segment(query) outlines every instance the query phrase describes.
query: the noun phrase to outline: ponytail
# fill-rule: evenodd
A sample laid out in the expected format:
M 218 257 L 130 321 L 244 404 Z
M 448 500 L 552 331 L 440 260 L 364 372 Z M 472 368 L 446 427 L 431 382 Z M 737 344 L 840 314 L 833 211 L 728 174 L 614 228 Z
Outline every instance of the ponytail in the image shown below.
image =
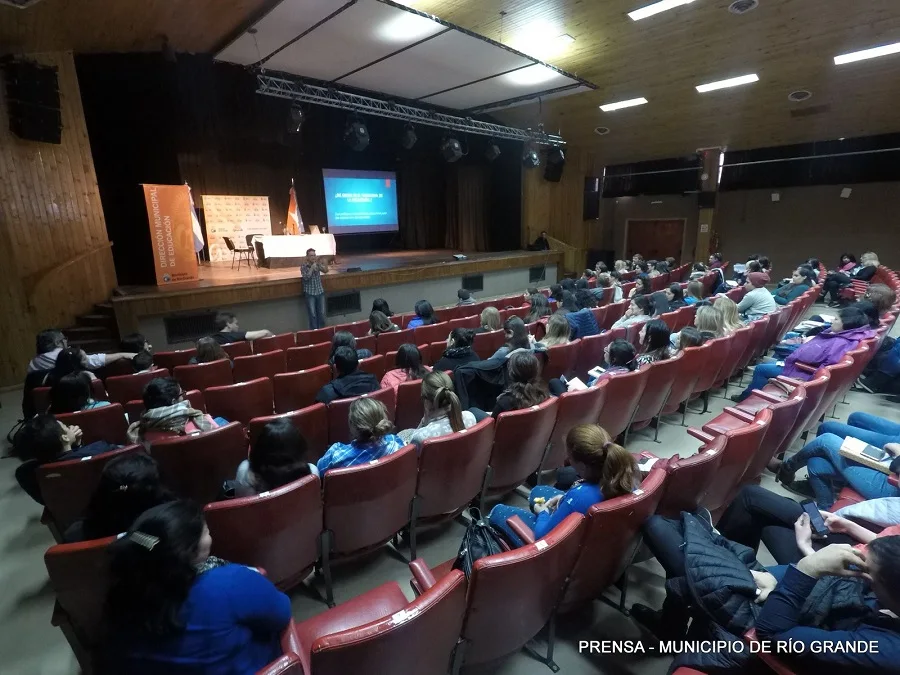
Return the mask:
M 580 463 L 587 467 L 583 477 L 586 482 L 598 484 L 605 500 L 631 493 L 635 487 L 638 470 L 635 460 L 629 452 L 615 442 L 605 430 L 598 425 L 582 424 L 572 428 L 566 436 L 567 451 L 571 459 Z
M 601 490 L 605 498 L 610 498 L 629 494 L 634 490 L 638 471 L 636 463 L 632 455 L 623 447 L 615 443 L 610 443 L 606 450 L 606 456 L 603 465 L 601 477 L 599 482 Z
M 437 391 L 433 400 L 436 408 L 449 407 L 448 418 L 451 428 L 455 432 L 465 429 L 460 402 L 458 397 L 451 389 L 444 387 L 440 387 Z

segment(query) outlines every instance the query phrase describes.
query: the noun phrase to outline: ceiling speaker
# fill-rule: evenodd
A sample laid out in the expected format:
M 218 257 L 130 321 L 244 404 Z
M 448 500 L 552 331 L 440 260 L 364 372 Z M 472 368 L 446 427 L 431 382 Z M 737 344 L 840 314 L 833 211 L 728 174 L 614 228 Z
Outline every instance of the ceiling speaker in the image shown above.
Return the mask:
M 544 176 L 545 180 L 553 182 L 560 182 L 565 164 L 565 155 L 563 150 L 557 146 L 547 151 L 546 163 Z
M 370 139 L 366 124 L 358 120 L 350 121 L 344 131 L 344 142 L 352 149 L 356 151 L 362 151 L 368 146 Z
M 446 137 L 442 142 L 440 146 L 440 153 L 447 162 L 451 163 L 456 161 L 462 157 L 463 153 L 459 142 L 456 138 L 450 137 Z

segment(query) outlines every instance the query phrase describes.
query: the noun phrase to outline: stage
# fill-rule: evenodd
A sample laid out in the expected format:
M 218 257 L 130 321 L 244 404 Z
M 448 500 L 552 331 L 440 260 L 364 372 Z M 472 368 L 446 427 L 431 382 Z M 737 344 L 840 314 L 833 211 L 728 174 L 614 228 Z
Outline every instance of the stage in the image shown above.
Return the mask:
M 556 281 L 556 267 L 562 263 L 562 251 L 513 251 L 466 254 L 467 260 L 456 260 L 451 256 L 458 251 L 442 249 L 428 249 L 338 255 L 322 281 L 327 295 L 359 291 L 361 296 L 380 295 L 403 304 L 397 311 L 408 311 L 409 296 L 428 298 L 435 306 L 451 303 L 463 276 L 484 275 L 484 292 L 475 295 L 486 298 L 526 289 L 530 268 L 547 266 L 547 280 Z M 147 323 L 153 316 L 160 325 L 165 317 L 198 311 L 226 308 L 247 313 L 251 306 L 285 299 L 299 308 L 302 291 L 299 267 L 275 269 L 257 268 L 254 261 L 248 269 L 246 262 L 232 269 L 231 262 L 207 263 L 200 265 L 199 281 L 162 286 L 126 286 L 117 288 L 112 299 L 120 334 L 148 330 Z M 351 313 L 346 316 L 347 321 L 368 316 L 368 307 L 362 307 L 358 317 Z M 163 350 L 162 336 L 157 329 L 156 350 Z M 286 322 L 267 322 L 272 330 Z M 254 328 L 242 320 L 243 329 Z

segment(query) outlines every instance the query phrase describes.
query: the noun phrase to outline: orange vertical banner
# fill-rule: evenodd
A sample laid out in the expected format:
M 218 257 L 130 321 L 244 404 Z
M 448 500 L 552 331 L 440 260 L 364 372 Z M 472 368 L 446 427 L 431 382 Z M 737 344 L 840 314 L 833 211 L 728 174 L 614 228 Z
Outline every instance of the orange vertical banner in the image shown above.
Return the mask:
M 199 273 L 194 242 L 190 188 L 186 185 L 159 185 L 143 184 L 148 217 L 157 285 L 161 286 L 181 282 L 199 280 Z

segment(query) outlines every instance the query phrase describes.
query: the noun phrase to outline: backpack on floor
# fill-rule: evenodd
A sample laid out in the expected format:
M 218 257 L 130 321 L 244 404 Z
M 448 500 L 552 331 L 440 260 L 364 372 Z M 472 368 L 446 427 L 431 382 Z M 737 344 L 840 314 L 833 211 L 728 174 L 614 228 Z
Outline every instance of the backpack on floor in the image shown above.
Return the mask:
M 507 551 L 497 530 L 491 526 L 487 520 L 482 519 L 479 509 L 471 508 L 469 512 L 472 519 L 463 537 L 457 557 L 453 565 L 453 569 L 462 570 L 468 580 L 476 561 L 487 556 Z

